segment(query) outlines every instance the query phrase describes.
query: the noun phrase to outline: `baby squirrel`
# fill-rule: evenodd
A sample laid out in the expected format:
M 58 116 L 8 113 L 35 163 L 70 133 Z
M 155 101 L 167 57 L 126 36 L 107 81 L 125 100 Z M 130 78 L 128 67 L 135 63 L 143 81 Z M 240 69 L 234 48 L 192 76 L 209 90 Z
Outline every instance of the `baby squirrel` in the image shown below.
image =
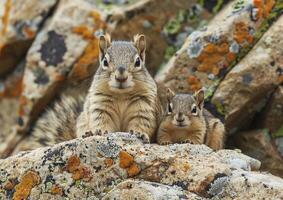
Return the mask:
M 157 116 L 160 108 L 159 100 L 157 96 L 157 87 L 155 82 L 145 67 L 145 59 L 146 41 L 144 35 L 136 35 L 133 42 L 121 41 L 111 41 L 110 35 L 106 34 L 99 37 L 99 57 L 100 65 L 93 78 L 92 82 L 86 95 L 82 94 L 79 89 L 76 96 L 63 95 L 60 101 L 56 102 L 52 109 L 43 115 L 36 123 L 31 134 L 20 143 L 14 152 L 33 149 L 40 147 L 53 145 L 57 143 L 87 135 L 90 133 L 97 134 L 103 134 L 109 132 L 114 132 L 123 131 L 135 134 L 146 142 L 150 142 L 154 139 L 157 128 L 158 121 Z
M 164 110 L 164 115 L 161 121 L 157 134 L 157 142 L 160 144 L 185 143 L 201 144 L 205 144 L 214 150 L 218 150 L 223 148 L 224 142 L 225 130 L 224 126 L 219 119 L 214 118 L 207 110 L 203 108 L 204 102 L 204 91 L 202 90 L 197 91 L 194 95 L 186 94 L 176 94 L 168 88 L 167 91 L 167 104 Z

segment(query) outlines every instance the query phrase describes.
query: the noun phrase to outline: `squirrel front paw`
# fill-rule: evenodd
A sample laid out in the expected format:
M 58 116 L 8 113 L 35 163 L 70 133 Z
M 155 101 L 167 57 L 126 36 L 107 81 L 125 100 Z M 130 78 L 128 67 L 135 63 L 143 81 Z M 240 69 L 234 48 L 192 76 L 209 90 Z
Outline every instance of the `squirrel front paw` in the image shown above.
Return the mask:
M 150 143 L 150 140 L 148 135 L 147 134 L 136 131 L 130 130 L 130 134 L 133 135 L 134 135 L 139 139 L 140 139 L 145 143 Z
M 98 129 L 96 130 L 94 135 L 98 135 L 101 136 L 109 133 L 108 132 L 107 130 L 104 131 L 100 129 Z
M 190 140 L 186 140 L 179 142 L 182 144 L 190 143 L 188 144 L 195 144 Z
M 169 141 L 168 141 L 163 141 L 158 143 L 161 145 L 168 145 L 173 143 Z

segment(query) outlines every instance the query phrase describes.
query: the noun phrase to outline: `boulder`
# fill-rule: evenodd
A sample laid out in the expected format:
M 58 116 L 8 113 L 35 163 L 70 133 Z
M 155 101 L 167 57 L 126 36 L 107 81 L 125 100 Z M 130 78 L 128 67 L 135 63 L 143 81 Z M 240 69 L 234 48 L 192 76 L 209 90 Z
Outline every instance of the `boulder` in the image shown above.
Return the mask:
M 279 86 L 274 92 L 269 100 L 267 104 L 262 112 L 257 115 L 259 115 L 255 121 L 255 125 L 259 128 L 265 128 L 269 130 L 273 135 L 278 137 L 283 136 L 283 132 L 282 130 L 280 131 L 281 126 L 283 129 L 283 86 Z
M 239 133 L 232 137 L 232 140 L 235 146 L 236 147 L 242 150 L 243 153 L 247 155 L 257 159 L 261 161 L 262 166 L 262 170 L 268 171 L 274 174 L 282 177 L 283 175 L 283 159 L 280 155 L 267 129 L 262 130 L 258 129 L 260 130 L 253 130 L 242 132 Z
M 177 144 L 165 146 L 161 146 L 154 144 L 144 144 L 135 137 L 126 133 L 114 133 L 104 136 L 94 136 L 83 139 L 79 138 L 50 147 L 37 149 L 30 152 L 24 152 L 0 161 L 0 195 L 3 199 L 7 198 L 20 199 L 59 199 L 63 197 L 73 199 L 79 198 L 106 199 L 114 198 L 121 199 L 127 198 L 131 194 L 148 194 L 147 199 L 165 196 L 196 199 L 209 198 L 223 199 L 262 198 L 279 199 L 283 198 L 283 180 L 269 174 L 262 174 L 256 171 L 260 166 L 260 162 L 236 151 L 228 150 L 223 150 L 216 152 L 204 145 Z
M 221 80 L 236 62 L 243 57 L 268 28 L 271 24 L 281 13 L 281 1 L 263 1 L 259 0 L 251 1 L 245 1 L 239 0 L 230 5 L 222 12 L 220 16 L 216 16 L 216 19 L 211 21 L 207 27 L 194 32 L 189 36 L 182 47 L 170 60 L 156 76 L 156 80 L 163 82 L 169 87 L 178 92 L 190 92 L 195 91 L 203 87 L 207 89 L 206 94 L 206 98 L 210 97 Z
M 1 0 L 0 3 L 0 61 L 0 78 L 8 72 L 12 71 L 25 55 L 32 42 L 38 31 L 41 27 L 46 18 L 52 10 L 52 9 L 56 4 L 58 0 L 48 0 L 44 1 L 30 0 L 16 1 L 18 0 Z
M 27 54 L 24 74 L 22 84 L 22 92 L 20 98 L 20 104 L 18 121 L 15 131 L 19 133 L 26 133 L 34 121 L 44 108 L 59 91 L 63 87 L 71 82 L 79 82 L 93 75 L 97 66 L 98 52 L 98 36 L 104 31 L 112 33 L 114 39 L 132 39 L 134 35 L 140 32 L 147 34 L 149 39 L 148 44 L 148 65 L 151 72 L 155 71 L 164 58 L 163 54 L 166 48 L 170 46 L 169 39 L 175 40 L 179 33 L 188 34 L 190 33 L 185 31 L 188 26 L 196 28 L 200 19 L 209 19 L 213 14 L 204 9 L 193 1 L 180 0 L 176 1 L 146 0 L 138 1 L 111 2 L 82 0 L 61 0 L 52 14 L 37 35 Z M 7 149 L 2 150 L 4 157 L 10 152 L 10 148 L 17 144 L 21 137 L 11 138 L 7 143 Z M 180 37 L 179 43 L 183 42 L 184 37 Z M 167 24 L 171 20 L 173 24 Z M 175 31 L 176 22 L 178 27 Z M 160 36 L 164 33 L 164 37 Z
M 225 124 L 227 129 L 230 134 L 234 133 L 250 125 L 255 114 L 263 109 L 269 99 L 270 94 L 274 91 L 279 84 L 283 82 L 283 76 L 282 71 L 283 62 L 282 58 L 283 52 L 283 35 L 277 33 L 283 29 L 283 17 L 280 17 L 264 35 L 258 43 L 254 47 L 225 77 L 221 82 L 215 92 L 211 100 L 212 104 L 217 108 L 217 111 L 225 116 Z

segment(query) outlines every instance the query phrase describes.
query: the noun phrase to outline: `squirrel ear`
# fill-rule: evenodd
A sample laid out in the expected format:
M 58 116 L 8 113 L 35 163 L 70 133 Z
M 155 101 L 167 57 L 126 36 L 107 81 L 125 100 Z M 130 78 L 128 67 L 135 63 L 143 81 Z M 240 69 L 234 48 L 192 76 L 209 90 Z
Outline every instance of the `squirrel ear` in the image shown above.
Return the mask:
M 111 41 L 111 37 L 107 32 L 105 35 L 101 35 L 99 38 L 99 47 L 100 53 L 103 57 L 105 54 L 106 50 L 110 47 Z
M 175 95 L 175 93 L 169 88 L 167 88 L 166 94 L 168 102 L 169 100 L 170 102 Z
M 146 41 L 145 36 L 142 34 L 138 34 L 134 36 L 134 44 L 138 50 L 139 52 L 139 54 L 144 61 L 145 57 L 146 43 Z
M 195 99 L 196 99 L 197 105 L 199 108 L 199 109 L 203 109 L 202 108 L 204 104 L 204 90 L 202 89 L 198 90 L 194 95 Z

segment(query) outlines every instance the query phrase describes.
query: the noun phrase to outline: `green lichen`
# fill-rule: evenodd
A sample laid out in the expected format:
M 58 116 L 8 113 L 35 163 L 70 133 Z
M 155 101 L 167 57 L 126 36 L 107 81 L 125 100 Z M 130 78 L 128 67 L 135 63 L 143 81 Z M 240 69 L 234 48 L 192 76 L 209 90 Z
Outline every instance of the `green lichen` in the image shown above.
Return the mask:
M 276 132 L 272 133 L 272 135 L 274 138 L 283 137 L 283 124 Z
M 163 31 L 165 31 L 163 32 L 169 35 L 172 35 L 177 34 L 180 30 L 182 26 L 181 27 L 181 22 L 176 19 L 171 19 L 165 26 Z
M 175 53 L 177 49 L 176 48 L 172 46 L 168 46 L 165 50 L 165 56 L 164 57 L 167 62 Z

